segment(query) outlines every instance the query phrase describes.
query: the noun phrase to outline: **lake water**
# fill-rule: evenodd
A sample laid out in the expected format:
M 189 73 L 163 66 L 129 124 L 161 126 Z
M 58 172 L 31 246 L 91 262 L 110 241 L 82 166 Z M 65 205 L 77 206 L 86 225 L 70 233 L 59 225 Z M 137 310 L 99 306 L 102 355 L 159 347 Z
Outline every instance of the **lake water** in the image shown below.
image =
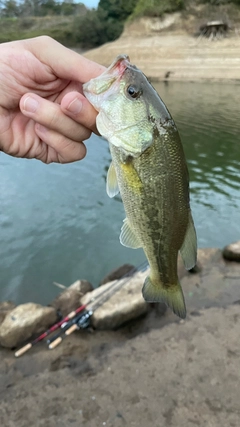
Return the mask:
M 105 181 L 107 168 L 110 162 L 110 156 L 107 143 L 103 139 L 94 136 L 87 142 L 88 154 L 83 161 L 68 165 L 46 165 L 34 160 L 15 159 L 0 153 L 0 300 L 11 299 L 18 303 L 29 301 L 48 303 L 60 292 L 53 284 L 54 280 L 67 286 L 79 278 L 85 278 L 97 286 L 100 280 L 112 269 L 124 263 L 140 264 L 145 258 L 142 250 L 132 250 L 121 246 L 119 242 L 120 229 L 125 215 L 120 198 L 109 199 L 105 191 Z M 240 130 L 239 109 L 240 85 L 181 83 L 173 83 L 166 85 L 162 83 L 154 85 L 165 102 L 176 122 L 181 135 L 190 172 L 191 186 L 191 204 L 198 236 L 199 247 L 221 247 L 240 238 Z

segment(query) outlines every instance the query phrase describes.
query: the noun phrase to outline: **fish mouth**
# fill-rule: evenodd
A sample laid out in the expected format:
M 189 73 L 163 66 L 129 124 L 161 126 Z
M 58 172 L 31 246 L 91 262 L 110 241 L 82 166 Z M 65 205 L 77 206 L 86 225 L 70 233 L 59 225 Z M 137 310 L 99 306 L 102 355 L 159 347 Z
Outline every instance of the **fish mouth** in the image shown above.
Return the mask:
M 122 54 L 116 58 L 113 62 L 101 75 L 96 78 L 91 80 L 83 85 L 83 90 L 85 95 L 90 99 L 91 94 L 100 95 L 108 90 L 114 82 L 119 81 L 122 77 L 126 69 L 130 67 L 130 60 L 128 55 Z
M 122 54 L 118 56 L 104 73 L 108 74 L 109 73 L 118 77 L 121 77 L 125 71 L 130 65 L 130 60 L 129 56 L 125 54 Z

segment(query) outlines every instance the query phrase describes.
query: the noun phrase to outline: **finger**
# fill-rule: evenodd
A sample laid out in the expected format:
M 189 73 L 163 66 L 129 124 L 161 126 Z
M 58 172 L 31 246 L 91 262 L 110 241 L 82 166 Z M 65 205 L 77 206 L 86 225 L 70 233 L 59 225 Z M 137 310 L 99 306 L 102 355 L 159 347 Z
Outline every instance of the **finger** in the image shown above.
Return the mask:
M 96 117 L 98 113 L 94 108 L 83 95 L 77 92 L 69 92 L 62 98 L 61 103 L 61 109 L 63 113 L 72 118 L 79 123 L 86 127 L 90 129 L 95 133 L 99 134 L 96 127 Z
M 77 141 L 82 141 L 89 138 L 91 134 L 91 130 L 86 128 L 85 126 L 69 117 L 64 114 L 61 109 L 59 104 L 50 101 L 42 98 L 36 94 L 28 93 L 21 98 L 20 103 L 20 109 L 24 115 L 31 118 L 36 122 L 44 126 L 49 129 L 57 132 L 72 140 Z
M 35 131 L 38 136 L 48 147 L 47 153 L 42 160 L 46 163 L 56 162 L 63 163 L 68 163 L 80 160 L 84 158 L 86 154 L 86 149 L 85 145 L 81 142 L 80 143 L 72 140 L 64 136 L 53 130 L 48 129 L 41 125 L 37 124 L 35 126 Z
M 42 62 L 51 67 L 55 75 L 64 79 L 75 80 L 83 83 L 101 74 L 106 69 L 103 66 L 92 61 L 65 47 L 53 39 L 47 36 L 41 36 L 33 39 L 25 40 L 25 42 L 34 55 Z

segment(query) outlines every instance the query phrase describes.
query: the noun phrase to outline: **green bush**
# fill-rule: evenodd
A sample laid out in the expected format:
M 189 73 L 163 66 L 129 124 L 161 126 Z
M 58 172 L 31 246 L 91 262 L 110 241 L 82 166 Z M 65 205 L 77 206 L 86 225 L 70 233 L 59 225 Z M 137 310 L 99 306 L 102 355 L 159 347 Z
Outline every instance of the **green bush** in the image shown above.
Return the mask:
M 76 37 L 76 41 L 81 44 L 85 48 L 89 48 L 97 46 L 116 39 L 120 36 L 123 30 L 125 20 L 132 12 L 138 0 L 100 0 L 97 10 L 89 10 L 84 17 L 76 17 L 73 30 Z
M 83 48 L 88 48 L 98 46 L 107 42 L 114 40 L 119 37 L 122 31 L 123 27 L 123 23 L 108 17 L 108 15 L 106 11 L 100 8 L 96 10 L 92 10 L 88 11 L 84 17 L 77 17 L 75 20 L 73 31 L 75 35 L 76 42 L 81 44 Z
M 131 16 L 134 19 L 141 16 L 157 17 L 161 17 L 164 13 L 170 13 L 183 9 L 187 0 L 148 0 L 150 1 L 143 0 L 139 0 Z
M 99 1 L 99 5 L 98 7 L 106 11 L 109 18 L 111 18 L 120 21 L 125 21 L 129 15 L 133 12 L 134 8 L 138 2 L 138 0 L 101 0 Z

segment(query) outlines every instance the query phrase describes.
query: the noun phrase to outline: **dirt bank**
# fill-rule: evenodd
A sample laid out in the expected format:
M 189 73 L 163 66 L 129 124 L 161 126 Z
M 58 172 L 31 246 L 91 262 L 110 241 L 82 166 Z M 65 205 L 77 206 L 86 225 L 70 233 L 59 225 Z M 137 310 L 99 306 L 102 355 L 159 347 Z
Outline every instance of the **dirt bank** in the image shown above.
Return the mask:
M 109 65 L 115 57 L 121 53 L 125 53 L 129 55 L 132 63 L 136 64 L 151 80 L 165 80 L 166 73 L 170 72 L 169 80 L 182 81 L 221 80 L 235 81 L 240 80 L 240 37 L 236 35 L 232 35 L 227 38 L 221 40 L 211 41 L 207 39 L 197 39 L 183 32 L 167 32 L 146 36 L 124 36 L 114 42 L 106 44 L 98 48 L 87 52 L 85 56 L 89 58 L 105 65 Z
M 239 402 L 240 358 L 239 350 L 240 330 L 240 285 L 240 263 L 223 261 L 220 250 L 205 250 L 200 253 L 200 260 L 203 267 L 200 273 L 194 275 L 187 273 L 181 280 L 186 297 L 188 312 L 187 321 L 180 321 L 169 311 L 162 317 L 158 312 L 157 307 L 153 307 L 149 315 L 118 330 L 110 332 L 98 331 L 93 332 L 81 331 L 65 339 L 59 347 L 49 352 L 43 344 L 37 346 L 20 359 L 14 359 L 13 353 L 2 349 L 0 357 L 0 427 L 41 427 L 95 427 L 100 426 L 117 427 L 128 426 L 147 427 L 168 427 L 172 426 L 185 427 L 207 426 L 212 427 L 239 426 L 240 407 Z

